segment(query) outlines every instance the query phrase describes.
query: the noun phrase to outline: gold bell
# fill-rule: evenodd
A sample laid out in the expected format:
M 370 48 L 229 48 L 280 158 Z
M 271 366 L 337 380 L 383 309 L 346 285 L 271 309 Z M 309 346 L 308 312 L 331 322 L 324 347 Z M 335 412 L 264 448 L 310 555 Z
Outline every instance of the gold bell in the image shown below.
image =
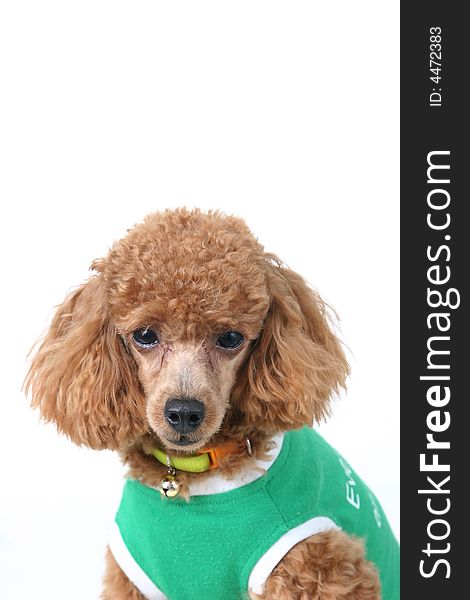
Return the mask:
M 174 475 L 168 473 L 161 481 L 158 489 L 163 496 L 171 498 L 175 497 L 179 494 L 180 490 L 180 485 Z
M 167 454 L 166 459 L 168 470 L 167 474 L 161 481 L 158 488 L 162 496 L 171 498 L 176 497 L 179 493 L 181 488 L 180 484 L 176 478 L 176 470 L 171 465 L 170 458 Z

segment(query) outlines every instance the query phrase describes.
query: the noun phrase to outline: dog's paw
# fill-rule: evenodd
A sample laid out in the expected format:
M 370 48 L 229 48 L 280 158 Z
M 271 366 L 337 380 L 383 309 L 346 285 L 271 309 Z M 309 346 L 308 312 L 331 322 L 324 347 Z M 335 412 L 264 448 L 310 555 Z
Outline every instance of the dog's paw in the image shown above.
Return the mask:
M 268 579 L 262 596 L 252 596 L 252 600 L 381 600 L 380 585 L 377 572 L 373 564 L 365 559 L 363 542 L 340 531 L 329 531 L 311 537 L 295 546 L 276 567 Z

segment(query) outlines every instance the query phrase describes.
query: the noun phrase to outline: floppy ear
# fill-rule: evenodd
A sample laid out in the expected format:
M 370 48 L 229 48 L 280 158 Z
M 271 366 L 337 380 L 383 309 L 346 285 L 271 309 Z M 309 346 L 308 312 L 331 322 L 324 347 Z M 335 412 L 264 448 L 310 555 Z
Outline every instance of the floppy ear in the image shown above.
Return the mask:
M 291 270 L 282 266 L 276 257 L 269 255 L 267 286 L 271 297 L 271 303 L 262 332 L 245 366 L 246 372 L 242 373 L 243 389 L 236 392 L 238 406 L 249 419 L 261 423 L 261 428 L 269 431 L 293 429 L 320 421 L 329 414 L 329 401 L 332 393 L 344 387 L 349 368 L 339 341 L 330 327 L 327 307 L 318 294 L 309 288 L 303 278 Z
M 134 361 L 128 354 L 108 317 L 107 304 L 102 274 L 98 274 L 67 297 L 62 305 L 58 307 L 50 327 L 35 355 L 25 382 L 25 390 L 32 390 L 32 406 L 39 409 L 44 420 L 56 422 L 57 428 L 79 445 L 83 444 L 95 449 L 116 448 L 138 430 L 145 430 L 145 421 L 142 413 L 144 404 Z

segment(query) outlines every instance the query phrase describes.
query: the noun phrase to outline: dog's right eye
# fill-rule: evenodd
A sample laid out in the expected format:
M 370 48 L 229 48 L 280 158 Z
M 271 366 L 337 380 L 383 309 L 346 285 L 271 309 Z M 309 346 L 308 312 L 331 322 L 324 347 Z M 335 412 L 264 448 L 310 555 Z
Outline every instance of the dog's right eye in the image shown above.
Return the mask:
M 225 349 L 235 349 L 239 347 L 243 343 L 244 339 L 243 335 L 241 333 L 234 331 L 229 331 L 224 333 L 219 336 L 216 343 L 216 345 Z
M 153 329 L 147 328 L 142 328 L 133 332 L 133 338 L 136 343 L 140 346 L 146 348 L 155 346 L 159 343 L 159 339 L 157 333 Z

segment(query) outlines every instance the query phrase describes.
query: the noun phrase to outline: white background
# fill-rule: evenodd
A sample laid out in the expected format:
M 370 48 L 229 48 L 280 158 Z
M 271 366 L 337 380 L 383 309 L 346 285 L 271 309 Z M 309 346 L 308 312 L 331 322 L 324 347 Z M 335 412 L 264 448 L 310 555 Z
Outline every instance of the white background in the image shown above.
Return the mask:
M 38 420 L 19 389 L 26 370 L 25 356 L 68 290 L 87 278 L 90 261 L 105 254 L 110 244 L 150 211 L 183 205 L 216 208 L 243 216 L 268 251 L 275 252 L 291 267 L 304 275 L 339 312 L 352 367 L 348 394 L 336 403 L 331 421 L 320 430 L 338 448 L 378 495 L 397 534 L 399 525 L 398 264 L 398 2 L 243 1 L 185 2 L 58 1 L 26 2 L 4 2 L 0 8 L 1 161 L 2 353 L 0 545 L 1 597 L 6 600 L 84 600 L 98 597 L 107 532 L 120 493 L 122 469 L 115 455 L 76 448 Z

